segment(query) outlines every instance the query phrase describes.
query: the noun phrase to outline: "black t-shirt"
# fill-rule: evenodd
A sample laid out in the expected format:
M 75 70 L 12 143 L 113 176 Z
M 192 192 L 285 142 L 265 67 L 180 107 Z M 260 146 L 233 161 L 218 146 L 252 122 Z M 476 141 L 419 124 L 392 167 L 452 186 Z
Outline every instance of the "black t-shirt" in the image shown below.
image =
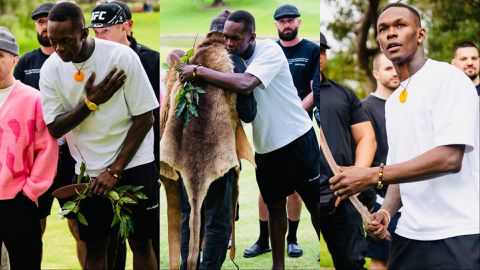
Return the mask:
M 476 88 L 478 96 L 480 96 L 480 84 L 475 86 L 477 87 Z
M 369 95 L 368 97 L 363 100 L 363 106 L 372 123 L 375 133 L 377 144 L 377 148 L 373 162 L 371 166 L 378 166 L 382 163 L 386 163 L 388 148 L 387 136 L 385 122 L 385 105 L 386 101 L 373 95 Z
M 386 162 L 388 151 L 388 145 L 386 128 L 385 121 L 385 106 L 386 100 L 377 97 L 373 95 L 369 95 L 368 97 L 363 100 L 363 106 L 366 112 L 369 117 L 374 129 L 377 145 L 377 149 L 371 166 L 380 166 L 381 163 L 386 164 Z M 375 189 L 376 191 L 381 197 L 385 197 L 388 185 L 384 185 L 384 186 L 381 190 Z
M 160 57 L 159 52 L 153 50 L 143 45 L 137 43 L 137 41 L 132 37 L 129 36 L 127 37 L 130 42 L 130 46 L 136 53 L 139 57 L 141 61 L 143 67 L 148 77 L 149 81 L 158 100 L 159 100 L 160 90 Z M 155 118 L 153 126 L 154 132 L 154 150 L 155 162 L 158 167 L 159 161 L 159 111 L 159 107 L 152 112 Z
M 244 122 L 249 123 L 253 121 L 256 115 L 257 111 L 257 106 L 256 101 L 254 97 L 253 91 L 248 94 L 237 94 L 237 100 L 236 107 L 239 118 Z M 243 73 L 246 71 L 247 67 L 245 63 L 242 58 L 234 54 L 230 54 L 230 57 L 234 65 L 234 73 Z
M 302 100 L 311 92 L 311 88 L 310 83 L 314 76 L 317 67 L 319 63 L 320 51 L 320 46 L 315 43 L 305 39 L 302 39 L 297 45 L 290 47 L 283 47 L 280 43 L 280 41 L 277 41 L 284 53 L 288 61 L 294 84 L 297 89 L 298 95 Z
M 355 158 L 354 147 L 355 143 L 351 135 L 351 126 L 362 122 L 369 121 L 368 117 L 363 107 L 361 102 L 352 90 L 333 81 L 328 79 L 324 76 L 320 83 L 320 105 L 321 125 L 323 130 L 329 147 L 335 160 L 339 166 L 350 166 L 354 165 L 354 156 Z M 328 189 L 328 179 L 334 176 L 322 152 L 321 155 L 321 173 L 320 182 L 323 188 Z
M 27 53 L 22 56 L 16 66 L 14 70 L 14 77 L 19 80 L 23 83 L 28 85 L 36 89 L 39 89 L 40 70 L 43 64 L 49 56 L 43 53 L 40 48 L 38 48 Z

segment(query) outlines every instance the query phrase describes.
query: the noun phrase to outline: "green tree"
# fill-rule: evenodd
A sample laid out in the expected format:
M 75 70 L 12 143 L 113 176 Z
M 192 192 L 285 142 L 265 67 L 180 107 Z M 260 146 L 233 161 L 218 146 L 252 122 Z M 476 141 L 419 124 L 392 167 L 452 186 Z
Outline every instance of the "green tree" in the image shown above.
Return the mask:
M 350 86 L 362 96 L 375 88 L 375 81 L 371 73 L 373 57 L 379 50 L 376 40 L 376 22 L 382 8 L 387 5 L 387 0 L 352 0 L 347 3 L 333 0 L 327 0 L 334 11 L 336 19 L 328 24 L 327 28 L 332 32 L 335 39 L 343 44 L 348 45 L 329 60 L 327 76 Z M 449 0 L 411 0 L 404 2 L 417 8 L 422 18 L 423 27 L 428 30 L 428 37 L 425 45 L 429 57 L 439 60 L 449 62 L 451 58 L 454 45 L 462 40 L 470 40 L 478 45 L 480 36 L 480 22 L 477 18 L 477 14 L 480 9 L 480 0 L 453 1 Z M 353 67 L 345 68 L 349 64 L 353 64 Z

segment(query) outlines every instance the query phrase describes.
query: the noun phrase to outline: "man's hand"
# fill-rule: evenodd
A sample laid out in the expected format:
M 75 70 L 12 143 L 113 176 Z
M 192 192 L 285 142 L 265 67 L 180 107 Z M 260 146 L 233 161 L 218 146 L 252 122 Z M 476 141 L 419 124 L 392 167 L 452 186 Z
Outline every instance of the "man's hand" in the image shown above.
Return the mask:
M 99 84 L 95 85 L 93 84 L 95 80 L 96 76 L 95 72 L 92 73 L 86 83 L 85 88 L 88 100 L 98 105 L 102 104 L 109 100 L 116 92 L 119 89 L 125 84 L 126 76 L 123 70 L 120 70 L 118 73 L 116 68 L 112 68 L 112 69 L 107 75 Z
M 341 200 L 345 200 L 349 197 L 353 195 L 361 192 L 365 190 L 370 186 L 374 186 L 377 182 L 378 175 L 376 171 L 378 168 L 349 167 L 348 167 L 342 167 L 342 173 L 336 176 L 332 177 L 329 181 L 331 190 L 334 190 L 334 194 L 340 198 Z
M 183 83 L 188 82 L 194 79 L 196 77 L 192 74 L 194 73 L 194 68 L 199 67 L 196 65 L 185 65 L 181 70 L 179 74 L 179 77 L 180 79 Z
M 96 178 L 92 181 L 92 185 L 90 190 L 90 194 L 92 195 L 107 196 L 108 192 L 116 185 L 118 181 L 110 172 L 106 171 L 104 171 Z
M 372 219 L 369 223 L 365 223 L 365 228 L 368 235 L 375 238 L 384 239 L 388 237 L 389 233 L 387 229 L 389 224 L 389 221 L 387 216 L 384 212 L 380 211 L 379 211 L 372 214 Z

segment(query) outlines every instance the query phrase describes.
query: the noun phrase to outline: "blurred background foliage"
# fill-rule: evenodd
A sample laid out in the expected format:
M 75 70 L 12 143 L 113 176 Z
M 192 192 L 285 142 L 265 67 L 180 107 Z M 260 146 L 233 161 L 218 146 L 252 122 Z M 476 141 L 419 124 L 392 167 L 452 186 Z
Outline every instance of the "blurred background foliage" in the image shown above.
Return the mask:
M 478 15 L 480 8 L 480 0 L 418 0 L 398 1 L 376 0 L 352 0 L 348 1 L 328 0 L 320 0 L 328 2 L 333 14 L 333 20 L 329 22 L 322 21 L 322 10 L 320 11 L 321 17 L 321 29 L 330 31 L 333 36 L 326 36 L 330 43 L 342 45 L 338 47 L 333 47 L 328 53 L 328 62 L 326 76 L 350 87 L 362 98 L 375 89 L 376 85 L 371 72 L 373 56 L 380 50 L 376 41 L 376 22 L 380 12 L 389 2 L 400 2 L 411 5 L 419 11 L 422 19 L 422 26 L 427 29 L 427 39 L 425 45 L 428 57 L 437 60 L 449 62 L 453 55 L 453 49 L 456 43 L 467 40 L 474 42 L 478 47 L 480 43 L 480 22 Z

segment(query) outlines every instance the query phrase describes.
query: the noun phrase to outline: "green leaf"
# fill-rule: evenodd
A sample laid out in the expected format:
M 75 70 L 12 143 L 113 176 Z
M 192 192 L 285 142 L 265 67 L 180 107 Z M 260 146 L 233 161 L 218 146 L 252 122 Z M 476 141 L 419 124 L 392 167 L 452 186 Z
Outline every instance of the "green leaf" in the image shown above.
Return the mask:
M 176 96 L 175 95 L 175 100 L 177 103 L 183 98 L 185 94 L 185 90 L 184 89 L 180 89 Z
M 197 117 L 199 116 L 197 111 L 195 105 L 194 106 L 193 104 L 189 106 L 189 110 L 192 115 L 196 117 Z
M 162 63 L 162 68 L 166 70 L 169 70 L 170 68 L 169 64 L 167 63 Z
M 180 59 L 180 63 L 187 63 L 189 59 L 190 58 L 186 55 L 185 55 Z
M 76 205 L 77 204 L 73 201 L 68 201 L 62 206 L 62 210 L 69 210 L 73 209 Z
M 185 125 L 189 123 L 190 119 L 190 114 L 188 113 L 186 113 L 184 117 L 185 123 Z
M 196 87 L 196 92 L 200 94 L 205 94 L 206 92 L 206 91 L 199 87 Z
M 115 201 L 116 201 L 120 198 L 118 193 L 116 191 L 110 190 L 112 191 L 109 191 L 107 195 L 108 195 L 108 197 Z
M 185 55 L 187 58 L 187 62 L 192 56 L 193 58 L 194 52 L 195 54 L 194 48 L 192 48 L 188 50 Z
M 126 196 L 121 198 L 120 197 L 119 203 L 122 204 L 137 204 L 137 202 L 131 198 Z
M 194 91 L 193 94 L 194 100 L 194 102 L 197 106 L 199 103 L 199 95 L 197 91 Z
M 111 225 L 111 227 L 113 227 L 120 222 L 120 220 L 117 215 L 114 215 L 113 218 Z
M 88 226 L 88 223 L 86 219 L 83 214 L 82 215 L 79 211 L 77 214 L 77 215 L 79 222 L 86 226 Z
M 190 103 L 191 103 L 191 93 L 189 92 L 188 91 L 185 95 L 186 100 Z
M 130 189 L 132 192 L 136 192 L 142 189 L 144 186 L 135 186 Z
M 177 107 L 176 112 L 176 118 L 180 118 L 180 117 L 182 114 L 185 108 L 186 104 L 186 102 L 184 102 L 180 103 Z
M 144 193 L 140 192 L 135 192 L 133 195 L 139 199 L 143 199 L 144 200 L 148 199 L 148 198 Z
M 80 172 L 78 176 L 77 177 L 77 184 L 82 183 L 82 181 L 84 178 L 84 174 L 86 169 L 86 165 L 85 162 L 82 161 L 80 168 Z

